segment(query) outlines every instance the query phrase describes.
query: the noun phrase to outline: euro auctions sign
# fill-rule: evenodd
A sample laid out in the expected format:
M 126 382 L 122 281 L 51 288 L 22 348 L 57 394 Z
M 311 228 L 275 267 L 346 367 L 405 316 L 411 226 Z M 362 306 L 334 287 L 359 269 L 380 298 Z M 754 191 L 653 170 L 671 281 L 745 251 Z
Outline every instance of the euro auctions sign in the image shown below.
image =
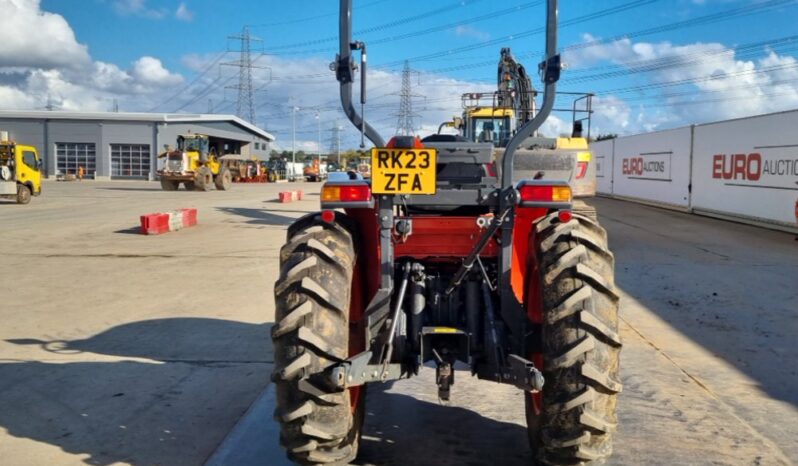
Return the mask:
M 791 155 L 784 153 L 785 147 L 775 147 L 759 147 L 757 152 L 730 154 L 715 154 L 712 158 L 711 174 L 713 179 L 722 180 L 726 186 L 742 186 L 756 188 L 787 189 L 792 190 L 798 188 L 798 146 L 795 154 Z
M 651 152 L 647 153 L 642 153 L 636 156 L 624 158 L 622 160 L 621 173 L 628 178 L 633 179 L 667 181 L 671 181 L 671 162 L 672 152 Z
M 736 153 L 715 153 L 708 162 L 711 163 L 711 180 L 719 188 L 726 190 L 739 190 L 743 198 L 737 200 L 739 207 L 746 207 L 746 214 L 753 217 L 770 218 L 786 223 L 791 223 L 794 212 L 794 221 L 798 224 L 798 145 L 755 146 L 751 151 Z

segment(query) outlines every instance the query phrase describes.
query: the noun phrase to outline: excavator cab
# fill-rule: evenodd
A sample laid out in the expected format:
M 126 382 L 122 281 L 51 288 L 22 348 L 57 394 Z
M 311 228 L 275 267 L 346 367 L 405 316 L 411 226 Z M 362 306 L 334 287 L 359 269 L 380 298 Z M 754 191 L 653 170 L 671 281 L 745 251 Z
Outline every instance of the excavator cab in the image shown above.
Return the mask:
M 490 143 L 496 147 L 501 146 L 505 142 L 510 139 L 517 129 L 515 124 L 514 111 L 510 108 L 506 108 L 487 106 L 469 106 L 464 109 L 463 116 L 463 122 L 461 128 L 461 135 L 471 142 Z

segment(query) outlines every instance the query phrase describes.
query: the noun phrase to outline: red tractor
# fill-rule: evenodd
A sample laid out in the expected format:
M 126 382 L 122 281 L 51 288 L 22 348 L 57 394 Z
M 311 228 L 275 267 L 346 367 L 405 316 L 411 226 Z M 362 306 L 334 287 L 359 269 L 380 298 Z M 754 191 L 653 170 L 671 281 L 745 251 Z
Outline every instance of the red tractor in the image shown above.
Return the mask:
M 326 182 L 321 191 L 321 211 L 304 216 L 291 225 L 280 255 L 281 271 L 275 287 L 276 323 L 272 330 L 275 352 L 276 418 L 281 425 L 281 442 L 290 459 L 300 464 L 345 464 L 355 458 L 364 417 L 367 385 L 416 375 L 423 364 L 435 364 L 440 399 L 450 398 L 456 360 L 466 364 L 477 378 L 513 385 L 524 391 L 529 439 L 535 459 L 550 465 L 578 464 L 608 458 L 617 421 L 615 401 L 620 390 L 619 371 L 618 297 L 614 283 L 614 259 L 594 210 L 577 198 L 594 195 L 596 167 L 582 137 L 549 139 L 533 135 L 553 109 L 561 64 L 556 48 L 557 0 L 547 0 L 546 59 L 539 65 L 545 88 L 541 109 L 500 148 L 456 136 L 394 137 L 387 144 L 362 116 L 366 98 L 366 45 L 351 40 L 351 0 L 341 0 L 340 51 L 333 65 L 340 85 L 342 105 L 350 121 L 372 142 L 372 179 Z M 351 53 L 360 50 L 360 113 L 353 106 L 352 91 L 356 66 Z

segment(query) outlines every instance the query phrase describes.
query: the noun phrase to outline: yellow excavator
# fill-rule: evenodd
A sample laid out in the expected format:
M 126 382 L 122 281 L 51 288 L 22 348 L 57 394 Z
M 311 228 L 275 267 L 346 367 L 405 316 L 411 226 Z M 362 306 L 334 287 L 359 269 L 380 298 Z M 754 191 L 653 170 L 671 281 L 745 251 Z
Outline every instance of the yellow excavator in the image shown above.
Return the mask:
M 427 137 L 424 141 L 452 142 L 459 140 L 481 143 L 489 143 L 494 146 L 493 159 L 500 166 L 506 145 L 523 125 L 534 118 L 537 112 L 535 98 L 537 94 L 523 66 L 515 60 L 509 48 L 502 48 L 498 65 L 497 91 L 484 93 L 466 93 L 461 96 L 463 109 L 462 116 L 443 123 L 438 127 L 438 133 Z M 569 136 L 541 137 L 537 131 L 519 146 L 515 158 L 517 167 L 514 173 L 535 179 L 544 175 L 548 178 L 555 173 L 572 171 L 576 179 L 572 187 L 574 196 L 589 196 L 595 194 L 595 175 L 596 163 L 590 163 L 592 157 L 589 146 L 593 93 L 557 92 L 557 96 L 570 102 L 569 108 L 554 108 L 552 112 L 564 112 L 572 114 L 572 132 Z M 573 154 L 569 161 L 575 161 L 576 167 L 560 167 L 557 156 Z M 441 134 L 445 127 L 457 129 L 458 135 Z
M 162 189 L 166 191 L 176 191 L 182 182 L 187 190 L 209 191 L 214 185 L 219 190 L 228 190 L 232 183 L 232 174 L 228 168 L 222 165 L 218 159 L 215 148 L 210 148 L 209 136 L 194 133 L 177 136 L 177 150 L 168 150 L 158 156 L 166 159 L 162 169 L 158 171 Z
M 510 48 L 502 48 L 498 65 L 497 82 L 497 90 L 493 92 L 479 93 L 466 93 L 461 96 L 463 110 L 462 115 L 439 125 L 438 134 L 446 127 L 456 129 L 461 136 L 473 142 L 491 143 L 496 147 L 503 147 L 522 125 L 531 120 L 537 112 L 535 98 L 538 93 L 533 87 L 524 67 L 513 57 Z M 559 97 L 570 97 L 572 108 L 552 110 L 556 112 L 567 112 L 573 115 L 573 137 L 581 137 L 584 129 L 588 138 L 590 131 L 590 116 L 592 112 L 592 94 L 586 93 L 558 92 Z M 588 128 L 582 128 L 586 122 Z

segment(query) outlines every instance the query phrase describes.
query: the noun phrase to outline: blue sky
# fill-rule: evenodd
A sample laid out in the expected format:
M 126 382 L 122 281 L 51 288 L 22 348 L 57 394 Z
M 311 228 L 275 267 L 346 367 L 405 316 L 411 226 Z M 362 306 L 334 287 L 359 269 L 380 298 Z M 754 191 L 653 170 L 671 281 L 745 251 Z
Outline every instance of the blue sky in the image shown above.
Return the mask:
M 237 60 L 238 42 L 227 39 L 249 24 L 254 35 L 264 40 L 256 46 L 269 54 L 258 57 L 255 80 L 258 123 L 278 135 L 280 147 L 291 147 L 291 108 L 297 105 L 297 136 L 299 147 L 314 150 L 321 121 L 323 146 L 336 120 L 345 128 L 345 145 L 355 145 L 356 134 L 336 110 L 336 84 L 327 66 L 335 54 L 337 29 L 337 1 L 103 0 L 0 0 L 20 10 L 33 10 L 22 23 L 54 31 L 46 44 L 17 44 L 19 55 L 0 52 L 0 97 L 16 107 L 37 108 L 48 98 L 67 109 L 106 110 L 116 101 L 121 110 L 143 110 L 235 113 L 236 90 L 223 88 L 237 83 L 235 68 L 219 64 Z M 560 42 L 567 65 L 560 90 L 596 92 L 595 129 L 600 132 L 632 133 L 798 107 L 798 37 L 798 3 L 794 0 L 608 0 L 604 1 L 560 0 Z M 500 47 L 508 46 L 531 70 L 540 59 L 544 36 L 533 31 L 543 25 L 544 1 L 443 0 L 429 1 L 355 0 L 355 37 L 369 43 L 371 116 L 384 134 L 394 130 L 402 61 L 408 58 L 415 71 L 414 92 L 426 96 L 415 99 L 416 125 L 421 132 L 429 131 L 460 110 L 459 94 L 471 90 L 492 90 Z M 553 119 L 549 132 L 564 131 L 568 124 Z M 36 63 L 36 52 L 24 54 L 26 46 L 45 57 Z M 60 53 L 61 61 L 45 54 Z M 44 17 L 47 25 L 35 24 Z

